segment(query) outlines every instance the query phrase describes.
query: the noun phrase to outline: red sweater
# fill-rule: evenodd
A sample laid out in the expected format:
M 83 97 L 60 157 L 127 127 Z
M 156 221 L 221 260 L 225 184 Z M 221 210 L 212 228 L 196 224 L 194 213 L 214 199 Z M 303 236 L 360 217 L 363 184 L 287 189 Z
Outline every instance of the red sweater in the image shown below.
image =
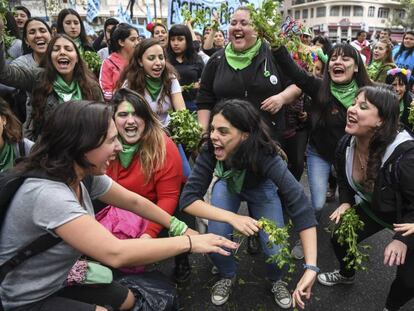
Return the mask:
M 149 199 L 168 213 L 172 215 L 177 207 L 182 184 L 184 180 L 182 168 L 182 162 L 177 148 L 173 141 L 165 135 L 166 149 L 166 158 L 164 166 L 154 174 L 152 179 L 146 184 L 144 176 L 141 170 L 141 163 L 137 154 L 127 169 L 123 168 L 118 158 L 112 162 L 107 171 L 107 175 L 120 184 L 129 190 Z M 153 238 L 157 236 L 163 227 L 150 221 L 145 232 Z
M 99 81 L 101 87 L 103 91 L 104 97 L 107 101 L 111 100 L 117 83 L 122 72 L 128 63 L 119 53 L 113 52 L 109 57 L 104 60 L 101 66 Z

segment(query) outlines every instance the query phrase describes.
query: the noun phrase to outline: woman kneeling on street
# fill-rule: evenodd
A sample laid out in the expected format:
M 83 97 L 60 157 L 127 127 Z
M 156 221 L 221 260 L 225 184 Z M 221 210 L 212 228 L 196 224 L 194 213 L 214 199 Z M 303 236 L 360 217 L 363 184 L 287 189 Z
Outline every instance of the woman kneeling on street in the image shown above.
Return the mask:
M 293 294 L 293 304 L 304 307 L 301 296 L 308 298 L 318 270 L 316 266 L 316 221 L 313 210 L 300 185 L 289 171 L 285 162 L 278 154 L 279 149 L 269 134 L 269 130 L 257 108 L 243 100 L 233 99 L 216 104 L 211 113 L 209 134 L 197 160 L 180 199 L 180 207 L 187 213 L 210 220 L 208 227 L 209 232 L 231 237 L 234 229 L 248 236 L 258 233 L 262 247 L 267 257 L 278 253 L 280 247 L 267 248 L 268 235 L 259 229 L 257 219 L 263 217 L 270 219 L 280 227 L 284 225 L 282 206 L 278 193 L 283 197 L 284 205 L 302 239 L 305 255 L 306 269 Z M 234 256 L 211 255 L 211 259 L 218 268 L 221 279 L 213 286 L 211 299 L 213 304 L 222 305 L 227 301 L 236 279 L 236 264 Z M 276 303 L 283 308 L 289 308 L 292 303 L 292 298 L 282 279 L 284 271 L 273 264 L 267 264 L 268 273 Z M 214 175 L 218 178 L 212 190 L 211 205 L 204 202 L 203 198 Z M 242 200 L 247 202 L 250 215 L 256 219 L 236 214 Z

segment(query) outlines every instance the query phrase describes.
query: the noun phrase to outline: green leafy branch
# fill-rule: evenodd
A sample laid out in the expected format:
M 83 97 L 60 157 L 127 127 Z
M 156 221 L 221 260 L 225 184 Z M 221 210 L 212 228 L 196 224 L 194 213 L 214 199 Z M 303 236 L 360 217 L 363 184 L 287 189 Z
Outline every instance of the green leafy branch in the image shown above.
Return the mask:
M 349 269 L 360 270 L 364 271 L 368 268 L 363 264 L 369 261 L 369 255 L 360 250 L 369 250 L 371 246 L 367 245 L 363 245 L 359 246 L 357 241 L 358 235 L 356 231 L 363 230 L 364 226 L 364 222 L 360 220 L 360 219 L 356 212 L 354 207 L 349 209 L 343 214 L 342 214 L 340 223 L 338 227 L 332 231 L 335 236 L 336 234 L 338 243 L 343 246 L 346 245 L 347 247 L 346 255 L 343 259 L 346 263 L 346 267 Z
M 193 89 L 195 85 L 194 81 L 193 83 L 191 83 L 187 85 L 183 85 L 181 86 L 182 92 L 187 91 L 189 91 Z
M 279 246 L 279 251 L 277 254 L 270 256 L 267 260 L 268 263 L 275 263 L 281 270 L 284 266 L 288 266 L 288 273 L 293 273 L 295 270 L 295 263 L 290 251 L 289 236 L 289 231 L 292 226 L 291 221 L 283 227 L 279 227 L 272 221 L 266 218 L 261 217 L 258 222 L 258 226 L 269 236 L 269 240 L 267 246 L 270 248 L 274 246 Z
M 411 124 L 413 131 L 414 129 L 414 101 L 413 101 L 408 109 L 409 109 L 408 122 L 410 124 Z
M 85 51 L 82 56 L 82 58 L 87 64 L 89 69 L 94 72 L 98 72 L 99 71 L 101 67 L 102 61 L 98 54 L 96 52 L 90 51 Z
M 0 16 L 2 27 L 2 29 L 0 29 L 0 41 L 4 42 L 5 49 L 6 51 L 10 48 L 12 44 L 15 39 L 15 37 L 11 36 L 7 30 L 6 30 L 4 25 L 6 20 L 5 14 L 9 11 L 9 8 L 8 1 L 4 0 L 0 0 Z
M 176 144 L 182 144 L 184 148 L 188 151 L 192 151 L 196 149 L 201 139 L 202 129 L 200 125 L 197 120 L 196 113 L 191 113 L 188 109 L 172 112 L 171 110 L 169 113 L 170 119 L 169 128 L 171 133 L 171 137 Z
M 204 9 L 198 9 L 192 12 L 189 9 L 187 3 L 181 7 L 181 15 L 184 21 L 184 22 L 191 21 L 194 27 L 200 26 L 202 29 L 206 25 L 211 24 L 211 27 L 216 31 L 220 28 L 219 18 L 223 15 L 225 21 L 227 22 L 230 20 L 230 16 L 228 12 L 228 7 L 227 3 L 223 2 L 220 6 L 216 12 L 217 18 L 212 18 L 212 21 L 208 20 L 207 15 L 207 11 Z

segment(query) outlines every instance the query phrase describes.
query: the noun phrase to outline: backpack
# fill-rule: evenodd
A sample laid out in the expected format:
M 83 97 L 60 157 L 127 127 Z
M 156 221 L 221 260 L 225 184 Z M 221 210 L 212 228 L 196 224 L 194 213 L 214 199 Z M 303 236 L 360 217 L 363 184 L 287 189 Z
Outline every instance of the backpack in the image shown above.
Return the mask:
M 48 175 L 44 172 L 39 170 L 34 170 L 23 173 L 17 172 L 13 170 L 8 170 L 8 171 L 0 173 L 0 229 L 2 226 L 11 202 L 15 194 L 27 178 L 41 178 L 43 179 L 58 180 Z M 20 249 L 17 252 L 13 257 L 9 259 L 0 266 L 0 285 L 8 273 L 24 261 L 50 248 L 63 240 L 48 233 L 46 233 Z M 92 186 L 93 176 L 86 176 L 83 182 L 89 192 Z

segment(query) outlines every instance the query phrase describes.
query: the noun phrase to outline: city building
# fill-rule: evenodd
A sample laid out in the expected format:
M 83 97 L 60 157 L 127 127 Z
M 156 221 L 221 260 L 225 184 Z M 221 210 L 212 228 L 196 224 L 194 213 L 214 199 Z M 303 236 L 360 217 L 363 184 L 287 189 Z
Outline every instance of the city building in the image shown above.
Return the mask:
M 401 41 L 403 30 L 401 29 L 392 27 L 391 22 L 393 16 L 397 15 L 404 19 L 405 13 L 398 0 L 370 0 L 362 2 L 358 0 L 350 0 L 346 1 L 336 0 L 285 0 L 282 10 L 285 16 L 290 16 L 312 28 L 315 34 L 323 34 L 329 37 L 333 42 L 350 41 L 355 39 L 357 31 L 362 29 L 367 31 L 369 39 L 374 34 L 385 28 L 392 28 L 392 40 L 397 41 Z

